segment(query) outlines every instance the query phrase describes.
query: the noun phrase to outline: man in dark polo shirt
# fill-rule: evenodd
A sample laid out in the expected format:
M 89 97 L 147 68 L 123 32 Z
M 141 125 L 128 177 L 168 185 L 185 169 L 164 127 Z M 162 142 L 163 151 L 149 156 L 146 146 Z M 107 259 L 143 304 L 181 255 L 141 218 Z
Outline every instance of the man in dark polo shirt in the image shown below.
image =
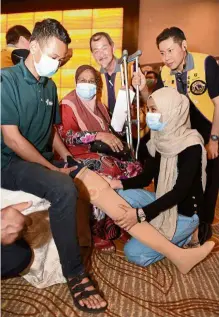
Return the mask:
M 46 199 L 52 203 L 49 210 L 51 230 L 59 255 L 63 273 L 68 281 L 69 289 L 73 290 L 76 284 L 80 285 L 76 294 L 72 293 L 75 302 L 75 296 L 81 293 L 85 288 L 87 296 L 81 296 L 76 303 L 79 309 L 98 310 L 106 307 L 106 303 L 95 290 L 84 271 L 80 255 L 80 249 L 78 244 L 76 228 L 76 211 L 77 191 L 69 173 L 74 171 L 76 167 L 68 168 L 54 166 L 52 148 L 66 161 L 67 156 L 71 155 L 52 126 L 60 122 L 59 109 L 56 87 L 53 81 L 49 79 L 57 70 L 68 51 L 68 45 L 71 40 L 66 30 L 57 20 L 47 19 L 36 23 L 30 41 L 30 53 L 25 61 L 12 67 L 3 69 L 1 75 L 1 83 L 2 101 L 1 110 L 2 114 L 1 131 L 2 135 L 1 146 L 1 187 L 11 190 L 22 190 Z M 14 265 L 12 256 L 24 256 L 15 245 L 11 250 L 11 258 L 8 254 L 9 250 L 2 246 L 2 261 L 9 272 Z M 22 242 L 19 246 L 21 249 Z M 8 276 L 7 272 L 3 273 Z M 82 286 L 86 282 L 86 286 Z
M 103 84 L 102 95 L 102 99 L 103 103 L 107 106 L 111 115 L 112 115 L 115 106 L 116 98 L 118 91 L 121 87 L 120 67 L 117 62 L 117 59 L 114 54 L 115 49 L 114 48 L 114 43 L 112 39 L 108 33 L 102 32 L 94 33 L 90 39 L 90 49 L 92 53 L 95 60 L 101 68 L 100 69 L 101 76 Z
M 167 86 L 176 88 L 181 93 L 187 95 L 190 101 L 190 115 L 192 128 L 197 129 L 204 139 L 208 156 L 207 173 L 207 182 L 205 194 L 205 204 L 203 210 L 205 219 L 207 223 L 212 223 L 218 194 L 219 180 L 219 68 L 214 58 L 208 55 L 188 52 L 186 38 L 182 30 L 176 27 L 172 27 L 164 30 L 156 39 L 156 43 L 161 55 L 164 65 L 158 78 L 157 84 L 154 90 Z M 133 81 L 133 85 L 139 82 L 142 97 L 146 100 L 148 96 L 148 92 L 143 74 L 135 75 Z

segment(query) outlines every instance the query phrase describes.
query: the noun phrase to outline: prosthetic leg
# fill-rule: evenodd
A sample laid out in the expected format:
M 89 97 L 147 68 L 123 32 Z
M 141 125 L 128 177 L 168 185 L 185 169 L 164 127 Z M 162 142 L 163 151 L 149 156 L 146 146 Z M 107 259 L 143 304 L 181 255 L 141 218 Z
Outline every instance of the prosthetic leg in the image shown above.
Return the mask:
M 208 241 L 199 248 L 189 249 L 183 249 L 176 246 L 169 241 L 147 222 L 138 223 L 132 227 L 129 233 L 131 235 L 141 242 L 167 257 L 169 259 L 175 264 L 181 273 L 186 274 L 197 264 L 205 258 L 212 250 L 215 244 L 213 241 Z M 79 171 L 74 180 L 79 192 L 79 197 L 92 203 L 102 210 L 110 217 L 114 220 L 124 215 L 124 210 L 119 206 L 122 205 L 130 207 L 128 203 L 115 192 L 104 179 L 94 172 L 85 167 Z

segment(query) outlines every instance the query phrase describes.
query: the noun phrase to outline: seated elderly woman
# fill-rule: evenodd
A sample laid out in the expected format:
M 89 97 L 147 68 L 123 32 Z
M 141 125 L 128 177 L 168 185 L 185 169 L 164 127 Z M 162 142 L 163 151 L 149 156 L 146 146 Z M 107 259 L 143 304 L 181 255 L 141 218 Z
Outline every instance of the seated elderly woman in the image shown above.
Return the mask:
M 106 107 L 97 99 L 97 93 L 98 73 L 94 68 L 88 65 L 82 65 L 77 70 L 75 76 L 76 84 L 76 88 L 61 100 L 60 109 L 62 124 L 58 126 L 59 133 L 68 149 L 72 154 L 76 160 L 80 160 L 90 169 L 95 171 L 104 176 L 109 176 L 116 179 L 133 177 L 138 175 L 141 170 L 141 166 L 139 162 L 134 162 L 131 158 L 127 161 L 122 160 L 115 157 L 101 153 L 97 153 L 91 152 L 91 144 L 98 140 L 103 142 L 109 146 L 113 152 L 117 153 L 123 149 L 123 144 L 120 139 L 115 136 L 109 129 L 110 119 Z M 112 240 L 120 236 L 120 230 L 109 217 L 104 215 L 94 207 L 92 231 L 94 239 L 94 243 L 100 250 L 110 252 L 115 250 Z M 123 237 L 125 236 L 123 232 Z

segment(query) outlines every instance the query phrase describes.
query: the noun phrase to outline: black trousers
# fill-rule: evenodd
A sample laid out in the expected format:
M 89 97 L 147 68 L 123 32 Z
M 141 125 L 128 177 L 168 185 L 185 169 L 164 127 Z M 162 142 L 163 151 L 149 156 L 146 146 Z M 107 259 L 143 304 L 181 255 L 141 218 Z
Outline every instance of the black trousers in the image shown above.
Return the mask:
M 64 277 L 70 277 L 79 274 L 83 269 L 77 236 L 76 219 L 76 213 L 77 191 L 72 178 L 59 172 L 52 171 L 38 164 L 28 162 L 18 158 L 14 158 L 7 167 L 3 168 L 1 172 L 1 184 L 3 188 L 11 190 L 22 190 L 48 200 L 51 204 L 49 211 L 51 231 L 58 251 Z M 12 246 L 10 257 L 4 259 L 4 251 L 3 253 L 2 260 L 3 264 L 7 260 L 6 264 L 10 266 L 14 261 L 16 264 L 18 251 L 18 249 L 16 254 Z M 18 245 L 15 243 L 14 248 Z
M 27 268 L 31 261 L 32 253 L 31 249 L 25 240 L 21 239 L 10 245 L 1 245 L 1 277 L 4 278 L 16 277 L 17 276 L 23 271 Z
M 218 194 L 219 184 L 219 157 L 213 160 L 209 160 L 208 159 L 206 173 L 207 171 L 207 181 L 206 188 L 204 196 L 204 202 L 203 215 L 202 219 L 206 222 L 208 223 L 212 223 L 214 218 L 215 211 Z

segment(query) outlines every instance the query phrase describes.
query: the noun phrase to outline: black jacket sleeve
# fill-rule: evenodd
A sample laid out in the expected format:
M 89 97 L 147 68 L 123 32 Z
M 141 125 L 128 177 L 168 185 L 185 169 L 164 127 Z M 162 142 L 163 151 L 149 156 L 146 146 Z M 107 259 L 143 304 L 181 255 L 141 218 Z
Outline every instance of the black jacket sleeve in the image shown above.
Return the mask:
M 123 187 L 124 190 L 131 189 L 142 188 L 150 185 L 151 182 L 155 175 L 155 169 L 156 167 L 155 158 L 154 158 L 148 154 L 148 156 L 145 163 L 145 168 L 143 172 L 139 175 L 135 177 L 123 180 L 121 180 Z
M 152 220 L 162 212 L 171 208 L 175 205 L 177 205 L 184 200 L 188 193 L 193 183 L 195 176 L 197 172 L 200 167 L 201 161 L 202 150 L 200 145 L 195 145 L 188 148 L 179 154 L 183 156 L 183 163 L 178 171 L 178 175 L 176 183 L 172 190 L 168 192 L 161 197 L 150 204 L 142 208 L 144 211 L 148 222 Z
M 205 61 L 206 80 L 209 95 L 211 99 L 215 98 L 215 97 L 219 96 L 219 66 L 216 61 L 214 57 L 210 56 L 208 56 Z

